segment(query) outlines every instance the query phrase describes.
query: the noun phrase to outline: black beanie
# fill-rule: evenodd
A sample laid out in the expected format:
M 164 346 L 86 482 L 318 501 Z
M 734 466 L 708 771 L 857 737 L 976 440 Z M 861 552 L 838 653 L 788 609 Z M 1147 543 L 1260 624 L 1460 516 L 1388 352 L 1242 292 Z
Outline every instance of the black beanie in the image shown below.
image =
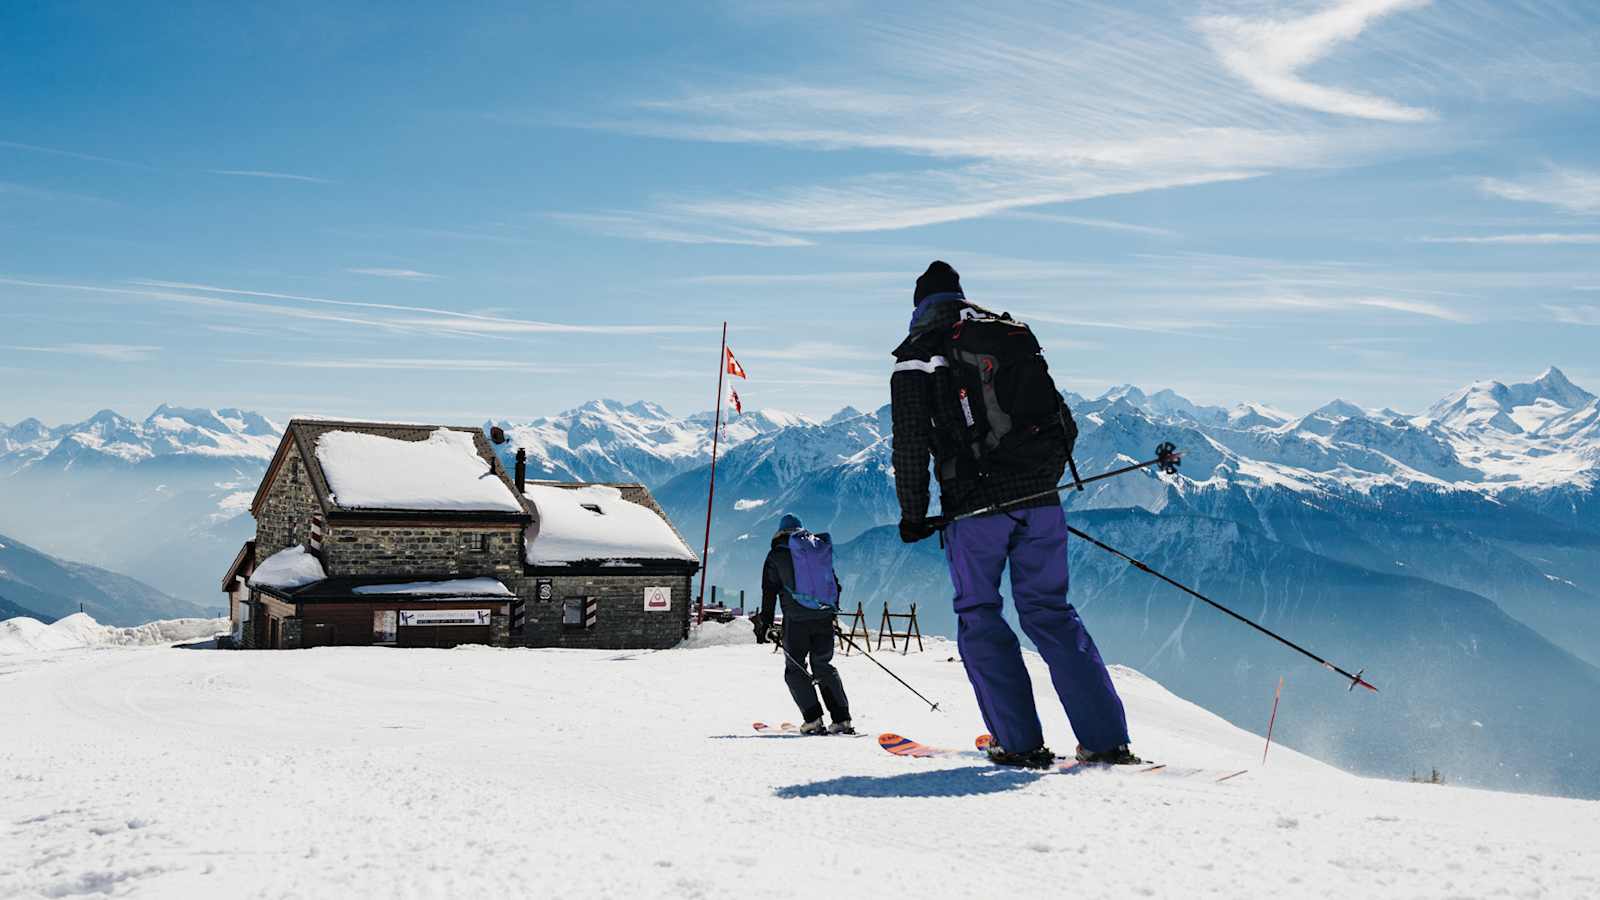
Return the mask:
M 914 303 L 920 302 L 927 296 L 944 293 L 962 293 L 958 273 L 947 263 L 941 260 L 935 260 L 928 266 L 926 271 L 915 281 Z

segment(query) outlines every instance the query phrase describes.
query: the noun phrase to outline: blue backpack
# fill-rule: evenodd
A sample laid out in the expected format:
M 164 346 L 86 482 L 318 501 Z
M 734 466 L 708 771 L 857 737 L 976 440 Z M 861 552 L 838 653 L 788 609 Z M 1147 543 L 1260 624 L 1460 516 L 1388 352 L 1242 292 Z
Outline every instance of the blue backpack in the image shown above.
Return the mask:
M 789 536 L 787 544 L 793 562 L 794 584 L 789 586 L 793 599 L 803 607 L 820 610 L 838 610 L 840 597 L 833 566 L 833 548 L 829 534 L 814 534 L 804 530 L 798 530 Z

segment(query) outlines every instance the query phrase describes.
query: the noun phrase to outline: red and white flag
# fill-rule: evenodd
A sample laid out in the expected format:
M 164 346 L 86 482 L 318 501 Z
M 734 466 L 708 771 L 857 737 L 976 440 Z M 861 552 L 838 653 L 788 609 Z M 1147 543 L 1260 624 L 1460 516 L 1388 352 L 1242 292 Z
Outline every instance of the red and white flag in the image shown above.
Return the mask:
M 730 389 L 731 402 L 737 413 L 742 414 L 742 404 L 739 396 L 735 390 Z
M 730 348 L 726 348 L 725 352 L 726 358 L 725 363 L 726 373 L 731 376 L 747 379 L 747 375 L 742 365 L 738 362 Z

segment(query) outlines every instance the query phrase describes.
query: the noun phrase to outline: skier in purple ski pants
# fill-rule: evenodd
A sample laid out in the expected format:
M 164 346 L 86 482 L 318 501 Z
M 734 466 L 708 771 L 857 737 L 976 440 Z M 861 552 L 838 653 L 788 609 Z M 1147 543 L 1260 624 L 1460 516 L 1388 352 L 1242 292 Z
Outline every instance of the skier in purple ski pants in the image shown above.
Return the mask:
M 1009 765 L 1048 766 L 1054 757 L 1046 747 L 1019 641 L 1002 614 L 1001 579 L 1009 563 L 1013 597 L 1022 627 L 1043 658 L 1077 739 L 1079 758 L 1099 762 L 1133 762 L 1124 710 L 1097 647 L 1068 598 L 1067 522 L 1058 497 L 1048 493 L 1044 498 L 945 526 L 943 540 L 955 592 L 959 648 L 981 712 L 995 742 L 990 757 Z M 928 522 L 930 456 L 939 475 L 942 515 L 949 517 L 1051 490 L 1062 476 L 1068 455 L 1065 431 L 1059 436 L 1059 452 L 1045 464 L 1022 471 L 977 471 L 948 425 L 962 416 L 945 351 L 948 336 L 967 306 L 956 270 L 937 260 L 917 279 L 909 334 L 895 351 L 896 364 L 891 380 L 895 483 L 901 513 L 900 536 L 908 544 L 933 536 L 937 528 Z

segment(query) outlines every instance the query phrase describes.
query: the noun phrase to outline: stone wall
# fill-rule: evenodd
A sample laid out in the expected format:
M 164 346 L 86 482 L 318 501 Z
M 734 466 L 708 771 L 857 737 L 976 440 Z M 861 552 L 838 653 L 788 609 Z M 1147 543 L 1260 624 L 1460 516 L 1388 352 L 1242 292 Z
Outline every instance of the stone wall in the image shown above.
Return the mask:
M 256 558 L 259 562 L 288 547 L 308 541 L 310 519 L 320 508 L 297 446 L 291 444 L 281 466 L 277 471 L 257 516 Z
M 497 577 L 514 589 L 513 579 L 520 577 L 521 527 L 367 526 L 340 525 L 331 528 L 324 542 L 323 554 L 326 572 L 331 576 L 373 576 L 444 575 L 468 577 L 483 576 Z M 485 550 L 479 551 L 468 547 L 464 541 L 467 535 L 482 535 Z
M 616 649 L 663 649 L 675 645 L 683 638 L 691 601 L 691 578 L 683 575 L 643 575 L 622 572 L 586 575 L 524 576 L 512 588 L 525 601 L 526 622 L 522 635 L 509 635 L 510 644 L 522 646 Z M 571 631 L 562 624 L 563 600 L 578 597 L 597 597 L 598 605 L 595 627 Z M 672 589 L 672 609 L 665 611 L 644 610 L 644 589 L 666 585 Z M 537 586 L 542 577 L 548 577 L 554 589 L 551 601 L 542 602 L 537 599 Z

